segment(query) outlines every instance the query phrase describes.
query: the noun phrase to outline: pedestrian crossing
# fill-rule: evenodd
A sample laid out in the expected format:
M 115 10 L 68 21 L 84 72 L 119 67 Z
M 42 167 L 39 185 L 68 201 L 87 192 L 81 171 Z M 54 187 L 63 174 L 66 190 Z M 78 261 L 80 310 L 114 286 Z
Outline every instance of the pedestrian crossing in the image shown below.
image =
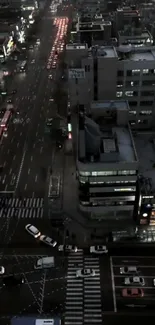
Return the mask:
M 21 198 L 23 199 L 17 198 L 11 198 L 1 197 L 0 200 L 0 207 L 4 207 L 17 208 L 42 208 L 44 204 L 44 199 L 42 198 Z
M 101 296 L 100 275 L 100 271 L 99 258 L 87 257 L 83 256 L 83 250 L 78 250 L 78 252 L 72 253 L 68 256 L 67 284 L 66 289 L 65 315 L 64 320 L 64 325 L 79 325 L 98 324 L 102 324 L 102 311 Z M 86 269 L 90 268 L 95 270 L 95 276 L 86 278 L 76 278 L 76 270 L 85 268 Z
M 43 217 L 43 213 L 44 199 L 42 198 L 21 198 L 23 199 L 17 198 L 7 198 L 1 197 L 0 200 L 0 218 L 13 218 L 15 217 L 19 219 L 24 218 L 22 219 L 33 218 L 42 219 Z

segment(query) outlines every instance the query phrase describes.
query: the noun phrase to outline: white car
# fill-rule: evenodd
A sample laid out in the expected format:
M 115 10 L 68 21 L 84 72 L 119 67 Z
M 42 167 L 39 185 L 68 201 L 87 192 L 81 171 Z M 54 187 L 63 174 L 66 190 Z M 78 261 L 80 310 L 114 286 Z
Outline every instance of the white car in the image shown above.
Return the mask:
M 155 277 L 153 280 L 153 286 L 155 286 Z
M 95 270 L 91 269 L 87 268 L 89 269 L 81 269 L 77 270 L 76 275 L 76 277 L 91 277 L 95 276 Z
M 60 251 L 73 252 L 77 252 L 78 250 L 77 246 L 67 245 L 59 245 L 58 250 Z
M 27 224 L 25 227 L 26 231 L 30 234 L 35 238 L 37 238 L 41 236 L 41 232 L 34 226 L 31 224 Z
M 125 267 L 120 267 L 120 274 L 137 274 L 139 271 L 137 267 L 135 266 L 123 266 Z
M 51 238 L 45 235 L 41 235 L 40 237 L 40 241 L 41 241 L 46 244 L 50 246 L 55 247 L 57 244 L 58 243 Z
M 52 98 L 50 98 L 49 101 L 52 102 L 55 100 Z
M 4 266 L 0 266 L 0 275 L 3 275 L 5 273 L 5 269 Z
M 90 249 L 90 253 L 100 254 L 104 254 L 108 253 L 108 250 L 106 246 L 102 245 L 97 245 L 99 246 L 91 246 Z
M 126 277 L 124 280 L 124 284 L 127 285 L 132 285 L 130 286 L 134 285 L 139 286 L 139 285 L 143 286 L 145 285 L 145 281 L 143 277 L 135 276 L 131 277 Z

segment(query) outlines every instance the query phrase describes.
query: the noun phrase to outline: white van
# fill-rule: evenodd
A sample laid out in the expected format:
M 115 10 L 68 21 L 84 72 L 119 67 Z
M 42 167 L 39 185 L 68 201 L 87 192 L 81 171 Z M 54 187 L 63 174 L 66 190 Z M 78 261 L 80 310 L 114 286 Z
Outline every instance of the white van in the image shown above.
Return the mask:
M 34 266 L 35 269 L 41 269 L 54 267 L 54 257 L 52 256 L 50 257 L 45 257 L 38 259 L 35 265 Z

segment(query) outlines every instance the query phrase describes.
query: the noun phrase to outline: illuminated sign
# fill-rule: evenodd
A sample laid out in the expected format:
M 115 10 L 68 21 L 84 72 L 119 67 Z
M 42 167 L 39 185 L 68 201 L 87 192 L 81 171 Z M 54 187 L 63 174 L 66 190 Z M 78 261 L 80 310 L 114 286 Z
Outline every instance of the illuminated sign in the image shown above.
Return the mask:
M 85 71 L 86 70 L 82 69 L 78 68 L 80 69 L 69 69 L 68 76 L 69 74 L 69 79 L 81 79 L 85 78 Z

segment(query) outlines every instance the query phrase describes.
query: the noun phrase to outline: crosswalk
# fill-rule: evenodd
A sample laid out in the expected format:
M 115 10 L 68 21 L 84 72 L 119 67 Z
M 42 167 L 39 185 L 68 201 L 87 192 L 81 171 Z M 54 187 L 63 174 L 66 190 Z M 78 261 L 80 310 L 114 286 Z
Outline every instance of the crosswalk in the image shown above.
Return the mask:
M 37 218 L 42 219 L 43 217 L 44 198 L 21 198 L 23 199 L 17 198 L 5 198 L 1 197 L 0 200 L 0 218 L 11 218 L 15 217 L 19 219 L 24 218 L 33 218 L 33 219 Z
M 87 257 L 83 256 L 83 250 L 79 250 L 75 253 L 71 253 L 68 257 L 67 285 L 66 290 L 66 297 L 65 310 L 64 325 L 79 325 L 98 324 L 102 324 L 102 311 L 101 296 L 100 275 L 100 271 L 99 258 Z M 91 268 L 95 270 L 95 276 L 86 278 L 76 278 L 76 270 L 84 268 Z

